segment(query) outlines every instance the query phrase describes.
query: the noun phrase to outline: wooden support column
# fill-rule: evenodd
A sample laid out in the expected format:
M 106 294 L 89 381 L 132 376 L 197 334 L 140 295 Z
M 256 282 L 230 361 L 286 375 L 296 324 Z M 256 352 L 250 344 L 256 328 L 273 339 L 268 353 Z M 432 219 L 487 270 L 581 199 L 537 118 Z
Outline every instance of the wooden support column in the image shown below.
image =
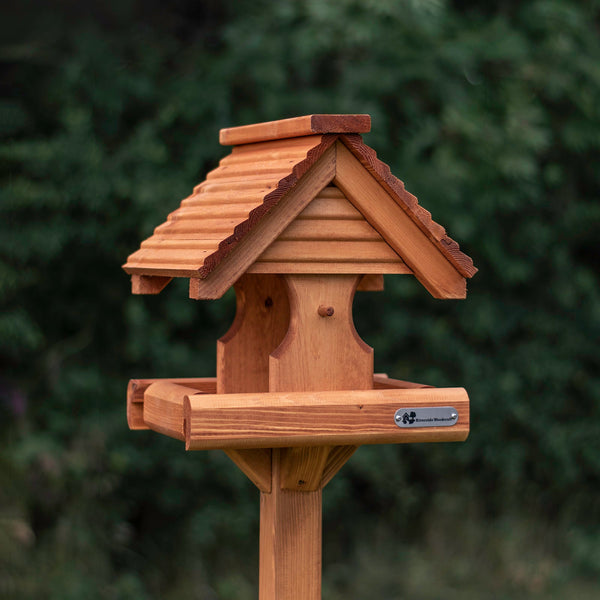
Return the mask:
M 237 311 L 235 320 L 228 333 L 219 340 L 217 351 L 217 394 L 229 394 L 255 392 L 297 392 L 373 389 L 373 350 L 358 337 L 352 321 L 352 300 L 362 276 L 358 275 L 287 275 L 281 278 L 273 275 L 245 275 L 236 283 Z M 355 451 L 356 446 L 319 446 L 286 448 L 227 450 L 227 454 L 260 489 L 260 600 L 321 600 L 322 489 Z
M 271 493 L 261 492 L 260 503 L 260 519 L 259 600 L 321 600 L 321 563 L 322 493 L 321 489 L 300 492 L 281 489 L 281 455 L 285 450 L 273 449 L 272 488 Z
M 322 489 L 355 450 L 356 446 L 273 449 L 271 492 L 261 492 L 260 572 L 259 600 L 321 600 L 322 540 Z M 269 364 L 269 391 L 292 392 L 321 390 L 368 389 L 373 386 L 373 351 L 357 335 L 352 318 L 352 301 L 361 276 L 354 275 L 285 275 L 290 307 L 290 322 L 287 334 L 280 346 L 272 353 Z

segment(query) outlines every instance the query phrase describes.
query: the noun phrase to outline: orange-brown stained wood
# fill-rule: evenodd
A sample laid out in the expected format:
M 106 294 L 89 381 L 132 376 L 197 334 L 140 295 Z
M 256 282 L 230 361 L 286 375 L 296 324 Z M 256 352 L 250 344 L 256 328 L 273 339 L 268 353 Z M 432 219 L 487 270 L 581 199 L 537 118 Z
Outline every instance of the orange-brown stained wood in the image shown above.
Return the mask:
M 219 396 L 201 395 L 190 396 L 184 407 L 187 422 L 186 447 L 192 449 L 275 447 L 310 447 L 316 445 L 326 446 L 422 442 L 463 441 L 469 433 L 469 398 L 464 388 L 389 388 L 357 391 L 351 390 L 303 392 L 274 392 L 267 394 L 232 394 Z M 395 411 L 400 408 L 453 406 L 459 415 L 455 425 L 448 427 L 428 427 L 404 429 L 397 427 L 394 420 Z M 321 460 L 313 456 L 317 463 Z
M 252 152 L 234 150 L 209 177 L 195 188 L 193 194 L 182 201 L 180 207 L 168 215 L 167 221 L 156 228 L 153 236 L 144 242 L 138 251 L 130 255 L 124 267 L 126 272 L 133 275 L 185 277 L 197 277 L 212 271 L 218 262 L 225 258 L 229 252 L 279 201 L 297 181 L 321 156 L 324 150 L 318 150 L 309 157 L 310 152 L 321 145 L 321 136 L 316 135 L 294 140 L 250 145 Z M 275 166 L 263 163 L 283 151 L 287 152 L 288 160 Z M 179 252 L 169 246 L 173 240 L 177 240 Z M 321 186 L 325 186 L 333 177 L 333 173 Z M 260 160 L 256 159 L 256 153 L 265 155 Z M 310 182 L 305 181 L 302 188 L 310 187 Z M 247 170 L 253 170 L 253 177 L 248 177 Z M 215 255 L 213 263 L 206 260 Z M 201 251 L 198 243 L 204 243 Z M 331 146 L 332 139 L 325 146 Z
M 338 142 L 337 149 L 335 184 L 343 190 L 346 196 L 360 211 L 371 225 L 381 233 L 384 238 L 403 260 L 419 280 L 434 297 L 459 299 L 466 297 L 466 283 L 464 278 L 402 208 L 367 170 L 362 168 L 359 161 L 346 146 Z
M 390 388 L 407 389 L 432 388 L 434 386 L 401 380 L 390 378 L 386 375 L 379 374 L 375 374 L 373 380 L 373 385 L 374 389 L 388 389 Z
M 384 278 L 382 274 L 375 274 L 373 275 L 363 275 L 357 287 L 357 291 L 384 291 Z
M 325 487 L 333 478 L 337 473 L 356 451 L 359 447 L 355 445 L 348 445 L 344 446 L 336 446 L 331 448 L 327 457 L 327 462 L 323 471 L 321 482 L 321 488 Z
M 320 600 L 321 594 L 322 493 L 321 489 L 310 492 L 300 492 L 281 489 L 282 484 L 281 479 L 282 468 L 279 449 L 273 449 L 272 454 L 273 459 L 272 470 L 273 474 L 272 493 L 261 493 L 260 502 L 261 525 L 260 529 L 259 578 L 259 600 Z
M 344 389 L 371 389 L 373 377 L 373 350 L 359 338 L 354 326 L 352 316 L 352 302 L 360 277 L 355 275 L 285 275 L 290 301 L 290 326 L 287 334 L 280 346 L 271 355 L 269 370 L 270 380 L 269 391 L 302 391 Z M 317 313 L 320 305 L 332 306 L 335 312 L 330 318 L 324 319 Z
M 346 199 L 341 191 L 333 186 L 327 186 L 317 196 L 261 255 L 250 268 L 252 272 L 311 273 L 411 273 L 409 269 L 398 255 L 350 202 Z
M 151 428 L 144 423 L 143 412 L 144 394 L 146 390 L 151 384 L 159 382 L 167 382 L 191 388 L 199 392 L 203 392 L 213 394 L 217 392 L 216 378 L 190 378 L 168 379 L 133 379 L 129 381 L 127 391 L 127 419 L 129 428 L 133 430 L 147 430 Z
M 176 384 L 169 381 L 154 382 L 144 391 L 143 416 L 144 422 L 150 429 L 179 440 L 185 440 L 184 423 L 184 401 L 187 396 L 198 394 L 196 389 Z
M 272 451 L 270 448 L 248 449 L 233 449 L 229 448 L 224 450 L 227 455 L 238 467 L 256 486 L 261 492 L 270 494 L 272 491 Z
M 282 280 L 278 275 L 246 275 L 241 277 L 235 285 L 237 305 L 235 319 L 229 330 L 217 343 L 217 394 L 228 394 L 248 391 L 259 392 L 267 392 L 269 383 L 268 367 L 270 354 L 279 344 L 286 334 L 289 323 L 289 305 L 286 290 Z M 234 450 L 226 450 L 227 455 L 248 477 L 262 492 L 271 492 L 271 459 L 270 450 Z
M 284 490 L 302 491 L 301 492 L 320 490 L 322 486 L 323 473 L 327 465 L 331 448 L 322 446 L 311 446 L 309 447 L 288 447 L 281 450 L 280 458 L 281 462 L 280 488 Z
M 219 139 L 221 145 L 236 145 L 304 136 L 320 133 L 365 133 L 370 131 L 371 125 L 370 115 L 363 114 L 347 115 L 316 114 L 274 121 L 221 129 Z
M 252 226 L 240 241 L 233 246 L 229 254 L 223 247 L 224 257 L 218 263 L 209 276 L 204 279 L 190 279 L 190 297 L 197 299 L 220 298 L 230 286 L 242 276 L 256 259 L 281 233 L 285 228 L 331 180 L 335 173 L 335 148 L 331 145 L 310 168 L 305 176 L 280 199 L 271 209 L 267 218 L 262 219 Z
M 218 298 L 237 281 L 238 315 L 230 331 L 219 341 L 216 393 L 200 394 L 172 382 L 155 382 L 147 387 L 142 402 L 135 400 L 135 385 L 128 397 L 128 420 L 135 428 L 149 427 L 185 441 L 189 449 L 222 448 L 261 491 L 260 600 L 319 600 L 321 572 L 321 490 L 361 443 L 459 440 L 468 436 L 468 398 L 462 389 L 434 389 L 373 374 L 373 352 L 357 335 L 352 320 L 352 298 L 360 281 L 365 288 L 380 289 L 382 273 L 413 273 L 436 298 L 461 298 L 466 292 L 465 279 L 477 271 L 460 249 L 357 135 L 371 127 L 368 115 L 310 115 L 305 117 L 222 130 L 221 143 L 238 144 L 138 250 L 124 266 L 139 293 L 157 293 L 170 276 L 189 276 L 191 298 Z M 393 419 L 398 408 L 452 405 L 460 415 L 455 426 L 400 430 Z M 289 318 L 285 309 L 271 315 L 259 288 L 267 288 L 280 309 L 285 305 L 283 290 L 274 273 L 285 273 Z
M 132 294 L 151 294 L 153 295 L 158 294 L 169 284 L 172 279 L 171 277 L 153 277 L 132 275 Z
M 243 275 L 235 285 L 237 307 L 234 321 L 228 332 L 217 341 L 217 393 L 222 394 L 245 392 L 267 392 L 269 388 L 269 356 L 279 345 L 286 335 L 289 324 L 289 303 L 283 280 L 277 275 Z
M 265 600 L 275 598 L 282 600 L 319 600 L 321 596 L 321 501 L 325 475 L 332 478 L 334 469 L 340 468 L 352 451 L 334 452 L 320 440 L 303 448 L 289 447 L 281 451 L 273 450 L 273 474 L 272 493 L 261 495 L 260 599 Z M 361 275 L 285 275 L 285 280 L 290 308 L 290 321 L 287 335 L 271 356 L 269 363 L 269 395 L 275 391 L 300 392 L 316 389 L 341 389 L 345 383 L 360 390 L 372 386 L 373 368 L 372 350 L 357 336 L 352 319 L 352 300 Z M 328 318 L 320 317 L 318 311 L 321 304 L 334 309 Z
M 330 262 L 326 264 L 322 262 L 274 262 L 257 262 L 247 268 L 246 273 L 272 273 L 276 274 L 280 273 L 297 274 L 330 274 L 334 275 L 339 274 L 371 274 L 375 275 L 382 274 L 411 274 L 412 272 L 402 261 L 381 263 L 377 262 L 352 262 L 348 261 L 340 262 Z
M 260 169 L 265 168 L 273 161 L 285 160 L 296 157 L 299 152 L 306 151 L 307 146 L 311 147 L 315 147 L 322 143 L 325 136 L 317 134 L 313 135 L 243 145 L 232 148 L 231 153 L 220 161 L 219 166 L 243 165 L 246 163 L 252 163 L 259 166 Z M 194 188 L 196 190 L 204 184 L 200 184 Z M 334 139 L 337 136 L 330 136 Z
M 191 281 L 191 298 L 217 298 L 244 273 L 318 273 L 403 274 L 414 273 L 433 295 L 442 298 L 461 298 L 466 292 L 465 278 L 477 272 L 471 260 L 419 204 L 417 200 L 362 141 L 356 133 L 328 133 L 247 144 L 235 147 L 181 205 L 129 259 L 124 268 L 131 276 L 186 277 L 208 281 Z M 322 170 L 324 153 L 336 182 L 346 181 L 345 195 L 333 185 L 320 191 Z M 385 245 L 364 246 L 382 237 L 398 256 L 389 253 Z M 269 239 L 263 245 L 255 241 L 274 231 L 283 236 Z M 298 193 L 298 188 L 314 190 L 315 200 Z M 138 293 L 155 292 L 157 288 L 137 285 Z M 343 242 L 334 254 L 328 239 Z M 432 246 L 421 245 L 417 232 Z M 379 197 L 389 199 L 379 206 Z
M 339 140 L 356 158 L 364 168 L 388 193 L 438 249 L 463 277 L 468 278 L 472 277 L 477 271 L 471 258 L 461 252 L 459 245 L 448 236 L 443 226 L 433 221 L 431 213 L 419 204 L 417 198 L 406 190 L 402 181 L 392 175 L 389 166 L 378 159 L 375 151 L 363 143 L 361 136 L 353 134 L 339 135 Z

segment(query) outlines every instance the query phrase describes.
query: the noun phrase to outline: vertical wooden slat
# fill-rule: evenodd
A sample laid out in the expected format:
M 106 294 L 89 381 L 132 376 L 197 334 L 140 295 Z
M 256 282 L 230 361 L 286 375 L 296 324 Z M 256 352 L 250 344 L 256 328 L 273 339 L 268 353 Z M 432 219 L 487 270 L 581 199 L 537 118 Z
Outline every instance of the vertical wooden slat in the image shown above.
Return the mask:
M 217 343 L 217 394 L 226 394 L 241 392 L 257 392 L 268 391 L 269 376 L 268 371 L 269 355 L 279 344 L 285 335 L 289 324 L 289 305 L 286 291 L 282 281 L 278 275 L 243 275 L 235 285 L 237 306 L 235 319 L 229 330 Z M 270 450 L 266 449 L 250 450 L 225 450 L 229 457 L 262 492 L 271 492 L 271 463 Z

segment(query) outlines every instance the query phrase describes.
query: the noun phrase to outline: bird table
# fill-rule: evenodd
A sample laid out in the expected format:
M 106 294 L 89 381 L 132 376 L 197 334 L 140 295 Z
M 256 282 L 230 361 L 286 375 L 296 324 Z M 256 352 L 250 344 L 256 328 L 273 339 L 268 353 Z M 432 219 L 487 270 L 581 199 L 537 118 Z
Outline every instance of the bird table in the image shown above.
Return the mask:
M 462 441 L 469 433 L 469 399 L 464 388 L 438 388 L 374 374 L 373 349 L 360 339 L 353 324 L 352 307 L 355 292 L 383 290 L 383 275 L 414 275 L 435 298 L 458 299 L 466 297 L 466 280 L 477 272 L 472 262 L 360 137 L 371 129 L 369 115 L 312 115 L 220 130 L 220 143 L 234 148 L 127 260 L 124 269 L 131 276 L 133 294 L 159 294 L 175 276 L 188 278 L 191 299 L 218 299 L 233 285 L 237 304 L 235 319 L 228 332 L 217 342 L 216 377 L 177 379 L 134 379 L 128 386 L 127 413 L 130 429 L 149 429 L 185 442 L 186 450 L 223 450 L 260 490 L 260 521 L 259 596 L 261 600 L 318 600 L 321 596 L 322 490 L 361 444 Z

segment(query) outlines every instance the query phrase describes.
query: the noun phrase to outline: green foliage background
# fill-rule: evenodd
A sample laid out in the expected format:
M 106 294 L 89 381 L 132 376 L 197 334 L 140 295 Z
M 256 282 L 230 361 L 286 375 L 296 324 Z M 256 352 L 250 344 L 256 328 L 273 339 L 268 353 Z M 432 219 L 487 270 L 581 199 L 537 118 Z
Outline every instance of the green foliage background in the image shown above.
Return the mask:
M 600 121 L 600 6 L 597 1 L 560 0 L 489 3 L 435 0 L 303 0 L 50 1 L 25 0 L 2 8 L 0 131 L 0 363 L 0 597 L 62 599 L 243 599 L 256 597 L 258 521 L 257 493 L 220 452 L 185 454 L 181 444 L 151 433 L 127 431 L 124 410 L 125 389 L 129 377 L 208 376 L 214 372 L 214 340 L 228 329 L 234 308 L 231 295 L 212 303 L 192 302 L 178 281 L 157 297 L 132 297 L 121 263 L 227 151 L 217 144 L 220 127 L 313 113 L 371 113 L 373 128 L 364 138 L 480 267 L 465 302 L 437 302 L 411 278 L 388 277 L 384 294 L 362 294 L 355 303 L 357 328 L 376 353 L 376 368 L 399 378 L 468 388 L 472 404 L 472 434 L 465 444 L 363 447 L 325 491 L 324 598 L 597 598 L 600 591 L 600 302 L 598 270 Z

